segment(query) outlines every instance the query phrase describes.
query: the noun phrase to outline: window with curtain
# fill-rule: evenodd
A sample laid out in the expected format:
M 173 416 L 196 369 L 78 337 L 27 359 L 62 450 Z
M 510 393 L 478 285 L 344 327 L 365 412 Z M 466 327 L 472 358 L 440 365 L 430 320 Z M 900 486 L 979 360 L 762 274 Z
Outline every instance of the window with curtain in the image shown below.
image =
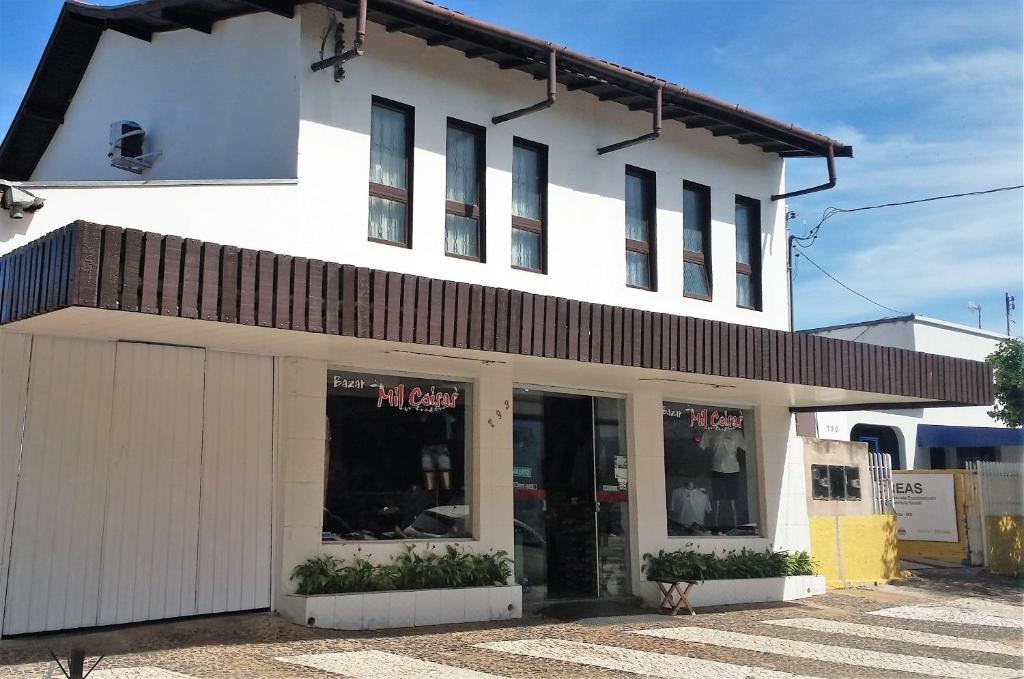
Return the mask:
M 684 222 L 684 280 L 683 291 L 685 296 L 711 301 L 712 295 L 710 224 L 710 188 L 690 182 L 684 182 L 683 218 Z
M 627 166 L 625 178 L 625 217 L 626 282 L 628 286 L 651 290 L 655 289 L 654 278 L 655 187 L 655 173 Z
M 545 269 L 544 251 L 547 191 L 547 150 L 544 146 L 516 138 L 513 149 L 512 237 L 511 263 L 514 268 L 543 273 Z
M 449 255 L 483 261 L 483 213 L 484 129 L 449 119 L 447 131 L 446 154 L 446 184 L 445 251 Z
M 735 207 L 736 251 L 736 306 L 757 310 L 761 310 L 760 279 L 760 202 L 756 200 L 737 196 Z
M 412 108 L 374 98 L 371 110 L 369 204 L 368 237 L 372 240 L 409 247 L 410 243 L 410 217 L 412 126 Z

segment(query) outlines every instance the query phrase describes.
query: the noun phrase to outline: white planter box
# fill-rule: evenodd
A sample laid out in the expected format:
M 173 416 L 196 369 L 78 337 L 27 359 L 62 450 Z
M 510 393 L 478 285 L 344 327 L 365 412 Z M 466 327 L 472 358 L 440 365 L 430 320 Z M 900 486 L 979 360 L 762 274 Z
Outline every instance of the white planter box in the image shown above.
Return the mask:
M 522 614 L 522 593 L 520 585 L 492 587 L 374 592 L 307 596 L 295 594 L 287 595 L 284 604 L 278 608 L 281 615 L 292 622 L 315 627 L 345 630 L 369 630 L 520 618 Z
M 700 582 L 689 592 L 688 599 L 694 607 L 795 600 L 825 593 L 825 578 L 821 576 L 793 576 L 789 577 L 711 580 Z M 646 606 L 655 607 L 660 603 L 660 595 L 656 583 L 644 580 L 641 584 L 640 594 Z

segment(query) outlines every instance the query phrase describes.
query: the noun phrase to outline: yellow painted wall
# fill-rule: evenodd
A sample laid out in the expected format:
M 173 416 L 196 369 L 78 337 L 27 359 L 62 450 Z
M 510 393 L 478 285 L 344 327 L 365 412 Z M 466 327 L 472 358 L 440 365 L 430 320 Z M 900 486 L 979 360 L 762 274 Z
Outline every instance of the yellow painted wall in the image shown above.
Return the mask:
M 938 474 L 952 474 L 954 478 L 954 501 L 956 507 L 958 542 L 906 540 L 899 540 L 899 553 L 906 558 L 919 557 L 956 564 L 967 563 L 970 558 L 968 536 L 966 499 L 966 494 L 964 486 L 966 470 L 913 470 L 906 473 L 921 474 L 933 473 Z M 896 475 L 901 474 L 897 470 Z
M 885 581 L 899 577 L 899 556 L 895 517 L 890 515 L 810 517 L 810 527 L 812 556 L 816 559 L 829 588 L 838 588 Z
M 1024 577 L 1024 518 L 1016 516 L 1003 515 L 1005 516 L 986 516 L 987 532 L 988 569 L 993 573 L 1018 577 Z

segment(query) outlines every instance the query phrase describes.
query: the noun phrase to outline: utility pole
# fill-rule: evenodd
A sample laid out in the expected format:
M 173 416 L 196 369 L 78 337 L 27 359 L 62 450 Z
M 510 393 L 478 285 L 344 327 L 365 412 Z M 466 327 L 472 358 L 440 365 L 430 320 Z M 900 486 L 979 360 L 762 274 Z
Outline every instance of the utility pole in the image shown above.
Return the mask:
M 1011 313 L 1015 308 L 1015 297 L 1006 292 L 1005 296 L 1006 331 L 1008 336 L 1012 336 L 1011 325 L 1014 322 L 1011 317 Z
M 790 234 L 788 225 L 789 221 L 796 218 L 797 214 L 793 211 L 789 211 L 787 205 L 786 220 L 787 244 L 787 263 L 788 285 L 789 311 L 789 330 L 791 333 L 794 329 L 794 316 L 793 275 L 793 254 L 795 236 Z
M 980 304 L 972 301 L 968 303 L 967 308 L 970 312 L 977 314 L 977 320 L 978 328 L 981 329 L 981 312 L 982 308 Z

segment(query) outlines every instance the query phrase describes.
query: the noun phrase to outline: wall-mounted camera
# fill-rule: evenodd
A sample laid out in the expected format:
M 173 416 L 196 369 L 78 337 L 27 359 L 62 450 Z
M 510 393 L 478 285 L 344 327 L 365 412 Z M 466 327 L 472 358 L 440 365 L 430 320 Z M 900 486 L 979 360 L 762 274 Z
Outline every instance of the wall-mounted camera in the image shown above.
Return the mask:
M 18 187 L 14 184 L 0 180 L 0 208 L 9 211 L 10 219 L 22 219 L 26 212 L 31 213 L 43 207 L 44 199 L 36 196 L 30 192 Z
M 163 151 L 144 152 L 144 146 L 146 138 L 146 132 L 136 121 L 122 120 L 111 124 L 110 128 L 108 156 L 113 167 L 137 174 L 141 174 L 152 167 L 154 161 L 161 155 Z

